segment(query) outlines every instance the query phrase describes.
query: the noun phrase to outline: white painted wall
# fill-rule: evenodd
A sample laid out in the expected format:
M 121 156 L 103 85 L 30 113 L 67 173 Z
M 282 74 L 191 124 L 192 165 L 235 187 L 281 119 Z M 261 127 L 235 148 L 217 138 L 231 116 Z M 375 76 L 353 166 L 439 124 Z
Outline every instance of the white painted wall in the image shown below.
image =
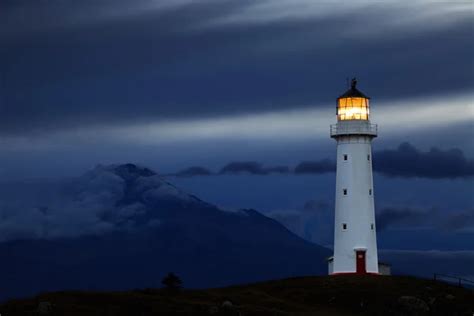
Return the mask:
M 366 272 L 378 273 L 378 256 L 377 252 L 374 201 L 374 194 L 372 170 L 372 162 L 371 141 L 375 135 L 348 134 L 350 135 L 332 135 L 337 141 L 337 166 L 336 183 L 335 228 L 333 273 L 345 273 L 356 272 L 356 249 L 366 249 Z M 342 125 L 347 123 L 342 121 L 337 124 Z M 342 192 L 347 188 L 347 196 Z M 359 124 L 369 124 L 363 121 Z M 344 160 L 344 155 L 347 155 L 347 160 Z M 345 223 L 347 228 L 342 228 Z M 354 121 L 349 123 L 353 125 Z

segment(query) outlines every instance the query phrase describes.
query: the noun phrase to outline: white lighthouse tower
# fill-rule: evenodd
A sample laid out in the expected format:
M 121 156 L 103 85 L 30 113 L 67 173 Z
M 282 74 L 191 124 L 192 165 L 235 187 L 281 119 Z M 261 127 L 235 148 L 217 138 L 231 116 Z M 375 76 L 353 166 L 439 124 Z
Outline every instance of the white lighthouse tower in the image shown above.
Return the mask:
M 351 88 L 337 99 L 337 124 L 331 125 L 330 134 L 337 142 L 337 162 L 335 208 L 334 253 L 333 257 L 329 259 L 329 274 L 363 274 L 370 273 L 379 274 L 374 207 L 374 192 L 372 170 L 371 142 L 377 135 L 377 125 L 369 123 L 369 97 L 365 95 L 356 88 L 357 82 L 355 78 L 351 82 Z

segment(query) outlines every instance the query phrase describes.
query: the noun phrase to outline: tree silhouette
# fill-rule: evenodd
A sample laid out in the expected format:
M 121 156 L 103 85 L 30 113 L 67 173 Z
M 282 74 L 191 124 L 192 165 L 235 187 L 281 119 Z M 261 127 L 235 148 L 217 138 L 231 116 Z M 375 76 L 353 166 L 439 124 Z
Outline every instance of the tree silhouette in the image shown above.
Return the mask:
M 182 287 L 182 282 L 180 278 L 173 273 L 171 271 L 167 276 L 162 279 L 162 283 L 165 289 L 171 292 L 178 292 Z

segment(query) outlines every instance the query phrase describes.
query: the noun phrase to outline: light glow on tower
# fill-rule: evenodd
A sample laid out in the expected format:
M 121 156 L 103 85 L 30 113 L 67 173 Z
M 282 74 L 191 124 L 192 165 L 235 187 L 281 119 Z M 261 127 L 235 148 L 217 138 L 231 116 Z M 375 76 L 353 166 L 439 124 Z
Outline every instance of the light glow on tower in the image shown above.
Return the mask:
M 361 97 L 344 97 L 339 99 L 338 98 L 337 115 L 339 121 L 348 120 L 369 120 L 369 99 Z

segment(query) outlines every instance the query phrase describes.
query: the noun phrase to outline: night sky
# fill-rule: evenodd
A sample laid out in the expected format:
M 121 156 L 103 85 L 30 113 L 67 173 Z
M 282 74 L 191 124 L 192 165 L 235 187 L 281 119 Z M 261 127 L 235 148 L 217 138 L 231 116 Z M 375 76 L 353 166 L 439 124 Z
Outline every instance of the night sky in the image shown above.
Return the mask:
M 359 89 L 371 97 L 371 122 L 379 124 L 379 137 L 373 142 L 375 194 L 380 248 L 386 251 L 426 251 L 441 256 L 459 252 L 474 263 L 474 123 L 474 14 L 472 1 L 441 1 L 415 0 L 408 3 L 398 1 L 230 0 L 136 0 L 132 1 L 4 0 L 0 2 L 0 173 L 3 188 L 12 183 L 46 181 L 77 176 L 99 164 L 134 163 L 150 167 L 181 188 L 225 209 L 253 208 L 280 221 L 292 231 L 309 240 L 331 246 L 335 180 L 334 165 L 336 144 L 329 136 L 329 125 L 335 123 L 335 99 L 347 89 L 347 78 L 357 77 Z M 37 225 L 32 219 L 21 221 L 22 225 Z M 2 239 L 10 239 L 7 233 L 0 233 Z

